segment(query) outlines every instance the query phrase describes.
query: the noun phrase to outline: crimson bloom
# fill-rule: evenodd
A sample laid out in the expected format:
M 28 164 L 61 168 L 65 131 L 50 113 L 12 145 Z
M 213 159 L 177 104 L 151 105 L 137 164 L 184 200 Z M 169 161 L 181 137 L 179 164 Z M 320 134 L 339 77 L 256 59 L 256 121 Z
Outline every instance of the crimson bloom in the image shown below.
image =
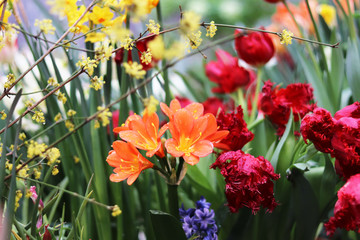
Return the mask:
M 129 116 L 124 125 L 125 126 L 118 127 L 113 130 L 115 133 L 119 133 L 120 138 L 132 144 L 136 147 L 143 150 L 147 150 L 146 156 L 151 157 L 155 154 L 161 157 L 164 157 L 164 153 L 162 147 L 161 141 L 161 137 L 169 127 L 165 124 L 159 131 L 159 118 L 155 112 L 151 113 L 146 112 L 143 117 L 137 115 L 133 115 Z
M 260 66 L 266 64 L 273 56 L 275 52 L 275 48 L 271 38 L 267 33 L 261 32 L 251 32 L 247 35 L 243 34 L 240 36 L 235 38 L 235 48 L 239 57 L 249 64 L 255 66 Z M 235 36 L 244 32 L 239 29 L 235 29 Z
M 234 103 L 232 99 L 230 101 L 228 104 L 226 104 L 220 99 L 216 97 L 211 97 L 202 103 L 204 107 L 204 113 L 210 113 L 214 115 L 216 117 L 221 110 L 225 111 L 234 109 Z
M 279 85 L 273 89 L 274 83 L 269 80 L 264 84 L 262 89 L 262 93 L 260 101 L 260 108 L 269 119 L 274 124 L 278 127 L 277 131 L 277 135 L 282 136 L 286 127 L 290 115 L 291 109 L 294 117 L 294 121 L 298 121 L 315 108 L 315 104 L 310 104 L 310 101 L 313 100 L 313 90 L 310 84 L 299 83 L 289 84 L 285 89 L 279 89 Z
M 266 2 L 273 3 L 283 2 L 285 0 L 265 0 Z
M 122 142 L 124 141 L 114 141 L 112 146 L 114 150 L 110 151 L 106 160 L 111 167 L 115 167 L 114 173 L 110 175 L 110 181 L 115 182 L 119 182 L 127 179 L 127 184 L 130 185 L 135 181 L 143 170 L 154 167 L 152 163 L 142 156 L 136 148 L 130 143 Z
M 217 83 L 218 87 L 213 88 L 212 91 L 218 93 L 229 93 L 234 92 L 237 88 L 246 86 L 250 81 L 250 73 L 244 68 L 238 65 L 238 58 L 234 57 L 226 51 L 222 50 L 218 50 L 215 52 L 218 61 L 210 61 L 205 67 L 205 72 L 209 79 L 213 82 Z
M 265 157 L 260 156 L 256 158 L 249 154 L 245 154 L 242 150 L 233 151 L 222 153 L 210 168 L 214 169 L 219 168 L 221 173 L 225 178 L 226 185 L 225 192 L 230 211 L 234 213 L 244 206 L 250 208 L 255 215 L 261 206 L 267 208 L 269 212 L 272 212 L 277 205 L 277 203 L 274 198 L 273 189 L 274 184 L 272 181 L 279 179 L 280 175 L 275 173 L 273 168 L 269 161 L 264 158 Z
M 324 224 L 327 231 L 327 235 L 331 235 L 335 232 L 336 228 L 343 228 L 348 231 L 352 230 L 356 231 L 360 233 L 360 228 L 359 230 L 360 222 L 360 173 L 349 178 L 346 183 L 338 192 L 338 200 L 335 205 L 334 212 L 334 216 L 330 218 L 328 222 Z
M 225 150 L 232 151 L 241 150 L 244 145 L 254 139 L 254 134 L 247 129 L 247 125 L 243 118 L 244 117 L 243 112 L 241 105 L 239 105 L 236 110 L 230 113 L 225 114 L 222 110 L 217 118 L 217 123 L 219 127 L 219 130 L 228 130 L 229 134 L 222 140 L 217 145 L 218 148 Z

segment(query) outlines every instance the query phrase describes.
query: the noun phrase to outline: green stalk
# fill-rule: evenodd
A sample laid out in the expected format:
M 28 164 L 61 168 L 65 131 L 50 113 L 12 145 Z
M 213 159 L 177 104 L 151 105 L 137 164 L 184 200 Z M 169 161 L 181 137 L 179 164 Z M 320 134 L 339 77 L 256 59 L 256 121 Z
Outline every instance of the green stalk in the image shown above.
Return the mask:
M 169 78 L 168 73 L 168 69 L 166 68 L 163 72 L 164 83 L 165 97 L 165 102 L 168 106 L 169 105 L 173 97 L 171 93 L 170 86 Z M 163 30 L 163 23 L 161 9 L 161 2 L 160 0 L 156 8 L 157 18 L 161 28 L 160 30 Z M 164 59 L 163 58 L 161 65 L 163 69 L 167 64 L 167 61 Z M 164 36 L 163 34 L 163 38 L 164 40 Z
M 352 13 L 349 0 L 347 0 L 348 15 L 348 19 L 350 34 L 351 39 L 355 42 L 356 40 L 356 29 L 354 24 L 354 20 L 353 13 Z
M 262 66 L 258 68 L 257 75 L 256 86 L 254 102 L 252 104 L 252 109 L 249 121 L 250 125 L 251 124 L 254 122 L 257 109 L 257 104 L 259 97 L 261 83 L 261 79 L 263 74 L 263 66 Z
M 173 185 L 168 183 L 167 185 L 168 187 L 168 203 L 171 216 L 172 214 L 176 219 L 180 219 L 179 212 L 178 192 L 178 185 Z

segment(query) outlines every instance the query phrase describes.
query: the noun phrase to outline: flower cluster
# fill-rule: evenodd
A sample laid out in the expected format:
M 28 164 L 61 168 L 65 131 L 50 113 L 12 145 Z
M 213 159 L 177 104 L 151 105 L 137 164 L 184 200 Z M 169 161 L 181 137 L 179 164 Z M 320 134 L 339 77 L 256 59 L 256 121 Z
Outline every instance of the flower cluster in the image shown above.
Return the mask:
M 217 226 L 214 219 L 215 214 L 213 210 L 209 208 L 211 205 L 202 195 L 200 200 L 196 202 L 196 208 L 192 208 L 185 210 L 183 205 L 179 210 L 182 224 L 184 230 L 187 238 L 189 239 L 193 237 L 197 239 L 217 240 Z
M 315 109 L 313 113 L 308 115 L 303 118 L 300 129 L 305 142 L 308 140 L 312 141 L 316 149 L 322 152 L 331 154 L 331 156 L 335 158 L 335 167 L 337 174 L 346 180 L 350 178 L 353 175 L 360 173 L 360 102 L 355 102 L 355 103 L 344 108 L 335 113 L 334 117 L 331 117 L 331 114 L 327 110 L 320 108 Z
M 204 109 L 202 104 L 198 103 L 192 103 L 181 109 L 180 101 L 173 99 L 168 107 L 164 102 L 160 104 L 162 110 L 165 115 L 169 117 L 169 122 L 165 124 L 159 129 L 159 118 L 155 111 L 146 110 L 142 117 L 139 115 L 130 115 L 122 126 L 114 128 L 114 132 L 119 134 L 120 138 L 126 141 L 114 141 L 113 146 L 114 150 L 110 151 L 107 160 L 110 166 L 115 167 L 114 171 L 109 180 L 118 182 L 128 178 L 127 182 L 129 185 L 133 183 L 142 171 L 148 168 L 152 168 L 155 165 L 142 156 L 137 149 L 145 150 L 147 158 L 155 155 L 161 158 L 166 157 L 164 149 L 164 144 L 166 149 L 168 153 L 174 157 L 182 157 L 186 163 L 193 165 L 199 162 L 200 157 L 204 157 L 212 153 L 214 146 L 228 134 L 228 130 L 218 130 L 215 116 L 209 113 L 204 115 Z M 169 128 L 172 138 L 168 139 L 163 143 L 160 138 Z
M 249 154 L 245 154 L 242 150 L 233 151 L 222 153 L 210 167 L 214 169 L 219 168 L 221 173 L 225 178 L 226 185 L 225 192 L 230 211 L 234 213 L 244 206 L 250 208 L 254 214 L 260 209 L 260 206 L 267 208 L 269 212 L 272 212 L 277 205 L 273 195 L 273 188 L 274 184 L 272 181 L 279 179 L 280 175 L 276 174 L 270 162 L 261 156 L 256 158 Z
M 262 89 L 262 95 L 260 101 L 260 108 L 263 113 L 269 118 L 271 122 L 277 126 L 277 135 L 282 136 L 285 130 L 291 111 L 292 111 L 294 117 L 294 121 L 296 122 L 303 118 L 306 114 L 314 109 L 316 105 L 309 102 L 313 100 L 313 91 L 312 87 L 308 84 L 298 83 L 290 84 L 285 88 L 279 89 L 279 86 L 274 88 L 274 83 L 269 80 L 265 84 Z

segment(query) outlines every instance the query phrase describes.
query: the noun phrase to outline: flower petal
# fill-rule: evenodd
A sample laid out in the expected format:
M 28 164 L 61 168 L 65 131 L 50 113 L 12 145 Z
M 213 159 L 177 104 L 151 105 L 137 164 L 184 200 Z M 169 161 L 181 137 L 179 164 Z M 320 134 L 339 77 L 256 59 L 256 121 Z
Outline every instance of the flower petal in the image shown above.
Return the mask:
M 199 157 L 192 154 L 188 154 L 190 155 L 184 155 L 183 157 L 186 163 L 191 164 L 189 165 L 194 165 L 198 163 L 199 161 Z
M 180 151 L 179 152 L 176 148 L 177 146 L 177 142 L 173 139 L 169 139 L 165 142 L 165 146 L 167 150 L 167 152 L 171 154 L 172 156 L 177 157 L 181 157 L 184 153 Z
M 200 157 L 204 157 L 208 155 L 213 152 L 213 145 L 210 141 L 206 140 L 203 140 L 198 142 L 193 146 L 194 150 L 192 153 L 194 155 Z

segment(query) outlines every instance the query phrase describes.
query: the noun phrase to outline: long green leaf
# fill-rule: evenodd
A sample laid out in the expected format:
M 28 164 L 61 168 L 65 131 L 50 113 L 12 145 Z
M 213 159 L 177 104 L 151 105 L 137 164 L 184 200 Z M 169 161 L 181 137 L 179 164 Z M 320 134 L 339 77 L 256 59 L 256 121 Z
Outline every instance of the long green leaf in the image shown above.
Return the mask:
M 186 240 L 186 237 L 181 225 L 181 224 L 176 218 L 169 214 L 159 211 L 150 210 L 150 214 L 153 227 L 155 235 L 157 240 Z
M 359 61 L 360 63 L 360 58 L 359 53 L 358 46 L 355 44 L 350 40 L 348 42 L 348 49 L 346 59 L 346 74 L 349 85 L 353 95 L 354 101 L 360 101 L 360 80 L 359 82 L 360 76 L 360 69 L 358 66 Z

